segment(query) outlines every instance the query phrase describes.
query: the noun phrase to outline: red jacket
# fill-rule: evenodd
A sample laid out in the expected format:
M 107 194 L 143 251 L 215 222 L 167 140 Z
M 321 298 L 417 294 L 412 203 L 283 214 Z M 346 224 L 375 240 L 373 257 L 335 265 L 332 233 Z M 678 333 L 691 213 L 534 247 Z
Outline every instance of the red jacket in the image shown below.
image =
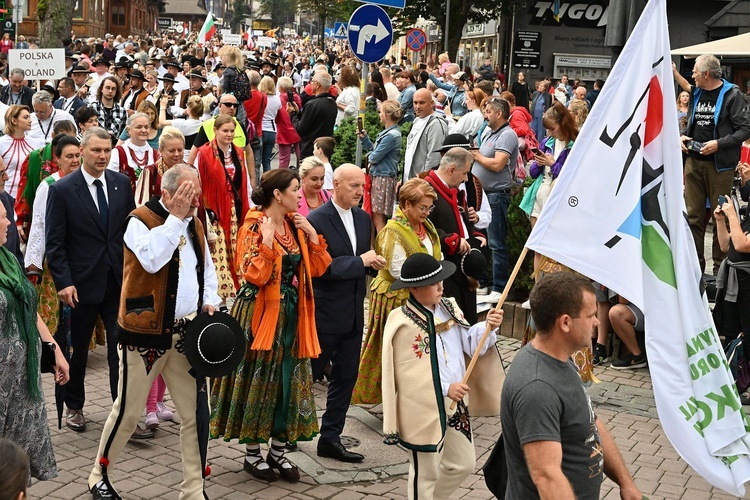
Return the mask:
M 244 101 L 243 106 L 246 112 L 247 119 L 253 122 L 258 136 L 260 136 L 262 132 L 262 121 L 264 113 L 268 100 L 267 95 L 257 90 L 251 90 L 251 98 Z M 254 138 L 248 137 L 248 141 L 250 141 Z
M 529 125 L 532 121 L 532 117 L 528 110 L 523 107 L 517 106 L 512 109 L 509 120 L 509 123 L 511 127 L 516 133 L 518 137 L 526 137 L 530 131 Z
M 289 114 L 286 109 L 288 100 L 286 92 L 280 92 L 281 107 L 275 118 L 277 133 L 276 140 L 277 144 L 281 144 L 285 145 L 296 144 L 300 142 L 300 138 L 293 125 Z M 297 93 L 293 93 L 293 99 L 299 108 L 301 108 L 302 104 L 301 98 Z

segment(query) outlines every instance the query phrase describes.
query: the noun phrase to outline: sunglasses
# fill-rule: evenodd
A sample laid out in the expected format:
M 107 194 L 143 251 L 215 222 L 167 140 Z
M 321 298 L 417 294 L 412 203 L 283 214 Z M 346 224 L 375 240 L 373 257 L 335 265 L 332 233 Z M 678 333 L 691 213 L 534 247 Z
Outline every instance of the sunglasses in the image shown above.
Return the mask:
M 233 103 L 221 102 L 220 104 L 230 107 L 234 107 L 234 108 L 238 107 L 239 103 Z

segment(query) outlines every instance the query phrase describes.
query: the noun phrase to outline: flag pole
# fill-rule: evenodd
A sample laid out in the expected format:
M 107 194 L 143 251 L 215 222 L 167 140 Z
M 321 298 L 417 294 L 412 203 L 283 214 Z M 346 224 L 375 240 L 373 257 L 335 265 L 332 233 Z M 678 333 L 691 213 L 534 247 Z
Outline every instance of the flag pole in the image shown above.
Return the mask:
M 499 300 L 494 308 L 497 312 L 502 309 L 503 305 L 518 274 L 528 252 L 528 248 L 524 246 Z M 484 344 L 490 332 L 490 327 L 487 325 L 476 350 L 473 355 L 462 381 L 463 384 L 466 384 L 480 355 L 481 348 Z M 450 410 L 454 410 L 456 406 L 456 401 L 453 401 L 450 406 Z

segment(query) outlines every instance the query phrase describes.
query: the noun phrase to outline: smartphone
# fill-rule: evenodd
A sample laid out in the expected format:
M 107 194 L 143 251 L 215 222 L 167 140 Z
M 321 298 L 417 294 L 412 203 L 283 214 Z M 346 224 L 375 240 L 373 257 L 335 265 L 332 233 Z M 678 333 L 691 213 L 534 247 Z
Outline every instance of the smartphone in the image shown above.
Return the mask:
M 294 96 L 292 90 L 287 90 L 287 99 L 288 103 L 294 103 Z
M 728 199 L 723 195 L 720 195 L 718 198 L 718 202 L 719 206 L 723 206 L 724 204 L 728 203 Z
M 358 132 L 362 132 L 364 127 L 363 124 L 363 120 L 362 116 L 358 116 L 357 121 L 357 126 Z
M 534 155 L 539 155 L 540 157 L 543 153 L 537 148 L 531 148 L 531 150 Z

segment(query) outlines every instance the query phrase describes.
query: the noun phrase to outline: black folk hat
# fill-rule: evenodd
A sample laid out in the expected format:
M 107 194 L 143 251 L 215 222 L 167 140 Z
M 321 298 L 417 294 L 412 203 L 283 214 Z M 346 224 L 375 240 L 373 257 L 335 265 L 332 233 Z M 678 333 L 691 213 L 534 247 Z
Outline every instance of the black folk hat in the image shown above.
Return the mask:
M 393 291 L 406 288 L 427 286 L 444 280 L 454 274 L 456 270 L 456 265 L 448 261 L 438 261 L 427 253 L 417 253 L 408 257 L 402 266 L 401 271 L 401 277 L 393 282 L 390 288 Z
M 175 76 L 170 73 L 165 73 L 163 76 L 159 77 L 156 78 L 161 81 L 166 81 L 174 83 L 175 81 Z
M 242 327 L 232 316 L 223 312 L 215 311 L 213 315 L 202 313 L 189 323 L 184 334 L 184 340 L 185 354 L 189 363 L 199 375 L 211 377 L 223 377 L 232 372 L 239 364 L 245 355 L 246 347 L 246 339 Z
M 481 278 L 487 267 L 487 262 L 481 251 L 477 248 L 473 248 L 469 251 L 462 255 L 460 263 L 460 269 L 465 276 L 478 280 Z
M 134 69 L 130 71 L 129 75 L 131 79 L 133 78 L 137 78 L 141 80 L 145 81 L 145 76 L 141 71 L 137 69 Z
M 174 67 L 178 69 L 182 69 L 182 64 L 173 59 L 167 61 L 162 63 L 162 65 L 166 68 L 171 67 L 169 66 Z
M 189 74 L 189 78 L 196 78 L 200 79 L 205 82 L 207 81 L 207 77 L 203 75 L 199 69 L 193 69 Z
M 454 133 L 456 134 L 450 134 L 445 137 L 442 147 L 434 151 L 443 154 L 447 152 L 451 149 L 455 147 L 460 147 L 470 151 L 473 150 L 478 150 L 479 148 L 472 146 L 469 140 L 462 134 Z

